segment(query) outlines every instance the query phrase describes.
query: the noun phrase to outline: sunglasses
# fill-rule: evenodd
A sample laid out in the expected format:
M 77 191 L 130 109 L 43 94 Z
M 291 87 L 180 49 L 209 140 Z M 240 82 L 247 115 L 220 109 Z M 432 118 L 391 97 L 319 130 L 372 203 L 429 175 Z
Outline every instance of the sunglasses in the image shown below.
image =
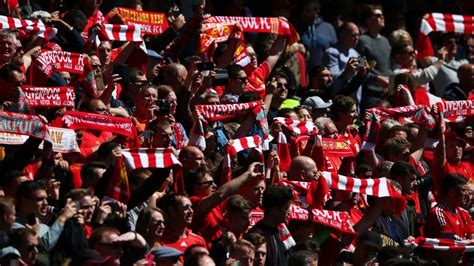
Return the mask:
M 207 181 L 199 183 L 197 184 L 202 185 L 209 186 L 213 184 L 215 182 L 212 180 L 208 180 L 210 181 Z
M 37 245 L 29 245 L 27 248 L 28 251 L 31 252 L 35 250 L 36 248 L 37 250 L 39 246 Z
M 233 78 L 236 80 L 240 80 L 242 82 L 246 82 L 247 81 L 247 77 L 241 77 L 237 78 Z
M 381 18 L 385 16 L 382 14 L 372 14 L 372 17 L 379 18 Z

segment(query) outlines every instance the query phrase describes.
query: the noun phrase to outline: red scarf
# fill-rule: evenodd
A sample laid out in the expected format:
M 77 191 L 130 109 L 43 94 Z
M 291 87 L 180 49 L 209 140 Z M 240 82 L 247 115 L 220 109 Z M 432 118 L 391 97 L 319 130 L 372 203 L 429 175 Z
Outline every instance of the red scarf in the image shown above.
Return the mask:
M 141 11 L 120 7 L 118 7 L 109 12 L 106 17 L 106 21 L 113 24 L 140 25 L 144 30 L 147 35 L 160 35 L 169 27 L 168 24 L 165 13 L 161 13 Z
M 221 185 L 231 180 L 232 178 L 232 171 L 231 164 L 237 153 L 244 150 L 253 148 L 260 154 L 259 158 L 261 163 L 263 160 L 263 154 L 261 151 L 261 147 L 262 143 L 261 138 L 257 135 L 258 136 L 253 136 L 230 140 L 224 147 L 224 159 L 223 163 L 221 181 Z
M 136 128 L 132 123 L 131 119 L 116 117 L 105 115 L 85 112 L 73 111 L 66 111 L 62 119 L 68 128 L 75 129 L 86 129 L 91 130 L 106 131 L 117 134 L 122 135 L 131 139 L 136 139 Z
M 75 104 L 75 95 L 74 88 L 69 86 L 59 87 L 41 87 L 23 86 L 22 89 L 28 104 L 32 107 L 68 107 L 73 108 Z

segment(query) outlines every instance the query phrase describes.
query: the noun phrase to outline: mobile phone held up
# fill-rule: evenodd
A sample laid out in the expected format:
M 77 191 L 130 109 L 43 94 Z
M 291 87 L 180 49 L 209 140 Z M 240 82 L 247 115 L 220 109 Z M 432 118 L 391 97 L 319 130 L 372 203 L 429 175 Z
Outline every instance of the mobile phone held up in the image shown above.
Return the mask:
M 165 116 L 169 115 L 170 111 L 171 103 L 169 100 L 163 99 L 158 99 L 156 103 L 157 103 L 158 110 L 155 113 L 156 116 Z

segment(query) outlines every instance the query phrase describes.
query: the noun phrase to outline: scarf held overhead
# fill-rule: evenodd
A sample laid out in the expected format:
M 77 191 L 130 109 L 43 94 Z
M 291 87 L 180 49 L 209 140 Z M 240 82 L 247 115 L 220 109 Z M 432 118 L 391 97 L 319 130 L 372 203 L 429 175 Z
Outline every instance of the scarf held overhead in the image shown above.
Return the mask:
M 262 142 L 260 136 L 252 136 L 236 139 L 230 140 L 224 147 L 224 153 L 225 151 L 222 170 L 221 183 L 222 184 L 226 183 L 232 179 L 232 166 L 231 164 L 237 153 L 244 150 L 253 148 L 260 153 L 260 157 L 259 155 L 260 162 L 263 162 L 263 153 L 261 152 L 261 148 Z
M 22 89 L 28 104 L 32 107 L 74 107 L 75 95 L 74 88 L 69 86 L 59 87 L 41 87 L 23 86 Z
M 127 137 L 134 139 L 136 136 L 136 130 L 131 120 L 126 118 L 114 117 L 106 115 L 91 113 L 75 111 L 66 111 L 62 119 L 62 121 L 66 124 L 68 128 L 73 129 L 82 129 L 103 131 L 107 131 Z
M 123 23 L 129 25 L 139 25 L 143 28 L 144 32 L 148 35 L 159 35 L 163 33 L 169 26 L 166 17 L 165 13 L 148 12 L 131 9 L 119 7 L 112 10 L 107 16 L 106 20 L 113 24 L 119 24 Z
M 40 117 L 36 116 L 16 113 L 6 112 L 0 111 L 0 132 L 12 133 L 13 134 L 30 136 L 36 138 L 43 139 L 48 138 L 47 130 L 47 126 L 43 122 Z
M 195 108 L 201 114 L 202 118 L 197 121 L 190 134 L 190 143 L 198 147 L 203 150 L 206 148 L 205 134 L 205 128 L 208 124 L 208 121 L 212 122 L 227 119 L 234 118 L 244 114 L 252 113 L 256 118 L 257 122 L 264 133 L 264 142 L 268 137 L 268 126 L 263 106 L 261 101 L 253 101 L 255 102 L 232 104 L 208 105 L 196 105 Z
M 26 20 L 5 16 L 0 16 L 0 29 L 16 29 L 23 30 L 27 33 L 46 39 L 50 39 L 54 37 L 57 33 L 57 29 L 50 27 L 46 27 L 41 20 L 36 21 Z

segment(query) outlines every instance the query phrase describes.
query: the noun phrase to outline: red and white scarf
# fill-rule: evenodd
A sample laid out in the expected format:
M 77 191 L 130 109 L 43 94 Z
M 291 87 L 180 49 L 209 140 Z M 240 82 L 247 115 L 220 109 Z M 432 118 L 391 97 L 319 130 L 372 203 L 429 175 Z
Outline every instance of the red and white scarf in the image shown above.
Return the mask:
M 167 148 L 139 148 L 137 149 L 123 149 L 122 154 L 126 164 L 129 169 L 148 168 L 171 168 L 173 171 L 174 181 L 174 185 L 175 191 L 180 192 L 184 191 L 184 182 L 182 174 L 182 165 L 173 153 L 171 149 Z
M 31 107 L 68 107 L 73 108 L 75 104 L 75 95 L 74 88 L 69 86 L 59 87 L 43 87 L 23 86 L 22 89 L 24 93 L 25 98 Z
M 317 130 L 317 129 L 312 121 L 297 120 L 293 120 L 289 118 L 279 117 L 275 117 L 274 121 L 287 129 L 295 135 L 297 136 L 306 135 L 312 135 L 316 134 Z
M 266 150 L 265 141 L 268 137 L 268 126 L 263 106 L 261 101 L 253 101 L 255 102 L 231 104 L 209 105 L 196 105 L 195 107 L 203 117 L 203 119 L 199 119 L 191 131 L 190 138 L 190 144 L 194 145 L 203 150 L 206 148 L 206 144 L 204 132 L 205 132 L 204 127 L 208 125 L 208 121 L 212 122 L 227 119 L 234 118 L 245 114 L 252 113 L 256 118 L 257 122 L 262 130 L 263 130 L 264 138 L 263 148 Z
M 52 38 L 56 35 L 57 29 L 50 27 L 46 27 L 41 20 L 35 21 L 28 20 L 24 20 L 7 16 L 0 16 L 0 29 L 18 29 L 23 30 L 28 33 L 48 40 Z
M 91 130 L 106 131 L 117 134 L 122 135 L 131 139 L 136 139 L 136 128 L 131 120 L 131 119 L 116 117 L 105 115 L 93 113 L 84 112 L 76 111 L 66 111 L 62 118 L 62 120 L 68 128 L 73 129 L 84 129 Z
M 322 172 L 322 175 L 326 180 L 328 184 L 329 188 L 333 189 L 359 193 L 376 197 L 396 197 L 401 196 L 390 183 L 387 178 L 362 179 L 350 177 L 328 172 Z
M 224 147 L 224 157 L 222 170 L 221 183 L 222 184 L 226 183 L 232 179 L 232 160 L 234 159 L 238 152 L 248 149 L 254 149 L 260 154 L 259 159 L 260 157 L 260 162 L 263 162 L 263 155 L 261 147 L 262 143 L 261 138 L 257 135 L 258 136 L 253 136 L 230 140 Z
M 36 116 L 17 113 L 8 112 L 0 111 L 0 132 L 4 132 L 19 135 L 23 135 L 32 137 L 40 139 L 48 139 L 50 142 L 46 124 L 42 121 L 40 117 Z
M 466 116 L 470 116 L 474 115 L 474 101 L 470 100 L 464 100 L 462 101 L 446 101 L 437 103 L 438 109 L 439 107 L 440 112 L 442 112 L 445 119 L 450 122 L 462 121 Z
M 405 240 L 405 246 L 411 248 L 419 248 L 430 249 L 440 251 L 448 251 L 454 252 L 452 251 L 465 252 L 474 252 L 474 247 L 469 240 L 456 240 L 437 238 L 430 238 L 418 237 L 414 240 Z
M 427 15 L 429 16 L 423 18 L 421 22 L 420 31 L 416 45 L 416 49 L 418 52 L 417 58 L 422 58 L 428 56 L 434 56 L 435 54 L 428 36 L 432 32 L 440 31 L 445 32 L 453 32 L 467 34 L 474 34 L 474 17 L 472 16 L 455 15 L 451 14 L 431 13 Z
M 104 24 L 101 26 L 101 30 L 97 36 L 93 36 L 96 46 L 99 46 L 101 40 L 105 40 L 127 42 L 137 42 L 141 43 L 140 47 L 146 54 L 146 48 L 145 43 L 143 37 L 144 31 L 141 25 L 137 24 L 124 25 L 114 24 Z

